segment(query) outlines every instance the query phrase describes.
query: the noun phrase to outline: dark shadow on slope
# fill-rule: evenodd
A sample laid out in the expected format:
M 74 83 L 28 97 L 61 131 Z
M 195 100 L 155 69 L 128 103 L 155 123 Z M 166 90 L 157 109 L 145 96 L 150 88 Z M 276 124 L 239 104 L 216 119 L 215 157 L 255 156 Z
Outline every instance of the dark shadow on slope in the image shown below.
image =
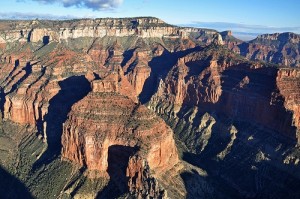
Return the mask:
M 139 96 L 139 98 L 142 104 L 144 104 L 148 102 L 158 89 L 160 79 L 165 79 L 168 73 L 177 62 L 179 58 L 181 58 L 193 52 L 199 51 L 202 49 L 199 45 L 197 47 L 181 51 L 171 53 L 165 49 L 161 56 L 155 57 L 149 62 L 149 65 L 151 69 L 151 72 L 149 78 L 145 81 L 142 92 Z
M 31 42 L 31 38 L 33 30 L 34 29 L 31 29 L 28 34 L 27 41 L 27 42 Z
M 34 198 L 31 194 L 26 186 L 18 179 L 14 176 L 12 175 L 3 168 L 0 165 L 0 198 L 3 199 L 29 199 Z
M 124 52 L 123 55 L 124 59 L 122 60 L 121 67 L 125 66 L 128 61 L 132 58 L 133 54 L 136 49 L 135 47 L 134 49 L 130 49 Z
M 70 111 L 72 106 L 77 102 L 83 98 L 91 91 L 91 87 L 89 81 L 83 76 L 74 76 L 66 79 L 58 83 L 61 89 L 57 95 L 52 98 L 49 102 L 49 106 L 48 111 L 44 118 L 44 122 L 46 122 L 46 131 L 48 147 L 46 152 L 42 156 L 35 164 L 34 167 L 35 168 L 39 167 L 41 164 L 45 164 L 49 163 L 60 154 L 62 146 L 61 145 L 61 139 L 63 128 L 63 123 L 67 120 L 68 114 Z M 37 125 L 41 128 L 44 127 L 41 120 Z
M 234 194 L 227 193 L 225 194 L 227 197 L 222 197 L 222 193 L 221 193 L 213 187 L 209 187 L 212 186 L 211 181 L 209 176 L 203 176 L 199 175 L 199 173 L 193 169 L 190 171 L 186 171 L 180 174 L 181 177 L 184 183 L 185 188 L 187 192 L 185 199 L 204 198 L 212 198 L 217 199 L 222 198 L 231 198 L 240 199 L 238 198 L 236 192 L 235 194 L 233 189 L 232 191 Z M 232 196 L 228 197 L 228 195 Z
M 50 37 L 48 36 L 44 36 L 43 39 L 43 44 L 44 46 L 48 44 L 50 40 Z
M 138 148 L 126 146 L 118 145 L 113 145 L 109 147 L 108 152 L 108 169 L 107 171 L 110 177 L 110 180 L 107 186 L 100 192 L 99 193 L 97 197 L 98 199 L 111 198 L 118 198 L 129 191 L 128 186 L 128 180 L 126 176 L 126 169 L 128 165 L 128 161 L 130 156 L 134 155 L 134 153 L 138 151 Z
M 13 93 L 24 80 L 28 78 L 27 77 L 32 73 L 32 64 L 31 66 L 30 62 L 27 62 L 25 67 L 21 70 L 25 71 L 25 74 L 13 85 L 11 89 L 7 94 Z M 14 78 L 13 76 L 12 80 Z
M 222 164 L 218 164 L 217 162 L 204 158 L 199 155 L 187 152 L 184 152 L 183 156 L 183 160 L 197 167 L 206 169 L 207 175 L 205 178 L 201 176 L 195 171 L 189 172 L 185 172 L 180 174 L 185 186 L 187 192 L 186 199 L 199 198 L 203 198 L 204 194 L 205 196 L 204 198 L 232 198 L 241 199 L 244 197 L 241 197 L 237 190 L 232 187 L 223 178 L 224 173 L 220 172 L 221 168 L 222 168 Z M 220 197 L 224 192 L 225 197 Z
M 27 87 L 30 88 L 36 83 L 39 81 L 40 81 L 41 78 L 44 77 L 46 71 L 46 67 L 42 67 L 44 68 L 41 68 L 40 74 L 36 80 L 31 83 L 29 83 L 31 84 Z
M 237 65 L 230 68 L 223 73 L 224 80 L 221 85 L 222 85 L 223 91 L 218 103 L 215 104 L 215 109 L 219 109 L 223 113 L 237 121 L 250 121 L 254 124 L 263 125 L 267 126 L 275 131 L 283 133 L 296 141 L 296 129 L 293 125 L 293 114 L 284 107 L 284 99 L 281 97 L 276 97 L 276 101 L 272 99 L 275 92 L 279 93 L 278 88 L 276 83 L 276 79 L 278 68 L 272 67 L 267 67 L 255 69 L 249 69 L 248 66 L 242 65 Z M 250 83 L 241 88 L 237 86 L 246 76 L 250 79 Z M 246 94 L 250 97 L 244 98 L 240 97 L 242 93 Z
M 278 92 L 276 81 L 277 68 L 267 67 L 254 69 L 245 63 L 227 68 L 222 74 L 221 78 L 222 94 L 217 103 L 200 102 L 199 104 L 185 104 L 180 111 L 177 116 L 183 119 L 185 115 L 194 105 L 198 105 L 199 110 L 203 114 L 207 112 L 214 116 L 218 123 L 224 123 L 226 127 L 213 126 L 212 133 L 208 143 L 202 152 L 198 150 L 198 154 L 187 152 L 183 153 L 183 159 L 193 165 L 204 169 L 208 174 L 207 180 L 212 183 L 214 187 L 218 188 L 220 193 L 229 193 L 230 198 L 299 198 L 300 194 L 298 187 L 300 184 L 300 180 L 293 176 L 293 171 L 300 172 L 296 167 L 283 164 L 284 154 L 285 149 L 290 149 L 294 147 L 296 143 L 296 129 L 292 125 L 292 114 L 284 108 L 283 99 L 277 96 L 276 100 L 271 101 L 274 92 Z M 232 123 L 239 131 L 233 145 L 230 149 L 230 153 L 223 159 L 216 156 L 226 148 L 230 141 L 230 136 L 228 131 L 229 138 L 223 135 L 227 131 Z M 242 86 L 239 86 L 241 81 L 246 77 L 250 78 L 250 82 Z M 193 196 L 194 190 L 189 188 L 188 182 L 184 180 L 187 187 L 188 194 Z M 257 159 L 262 153 L 271 155 L 263 160 Z M 203 86 L 208 81 L 207 77 L 203 77 Z M 281 153 L 275 150 L 277 146 L 281 146 Z M 254 134 L 254 140 L 250 141 L 249 137 Z M 180 139 L 186 139 L 179 132 Z M 200 123 L 195 123 L 196 128 Z M 188 134 L 188 128 L 184 134 Z M 218 120 L 221 116 L 223 121 Z M 198 70 L 193 72 L 197 74 Z
M 5 95 L 4 91 L 2 87 L 0 87 L 0 110 L 2 118 L 0 118 L 2 120 L 4 116 L 3 117 L 4 109 L 5 99 Z
M 67 191 L 67 190 L 73 188 L 71 187 L 75 187 L 70 194 L 71 198 L 75 198 L 74 197 L 80 189 L 84 183 L 84 182 L 87 177 L 88 176 L 84 176 L 84 172 L 86 171 L 86 167 L 82 167 L 79 171 L 79 173 L 76 177 L 76 178 L 72 180 L 72 182 L 65 187 L 64 190 Z M 80 179 L 83 175 L 84 177 L 84 179 Z
M 287 198 L 291 198 L 295 199 L 300 197 L 300 192 L 298 188 L 300 185 L 300 180 L 290 173 L 284 172 L 277 167 L 278 163 L 274 160 L 267 161 L 255 162 L 253 154 L 258 153 L 259 149 L 257 150 L 246 148 L 239 147 L 234 150 L 223 160 L 212 159 L 214 156 L 209 156 L 203 157 L 201 154 L 185 153 L 183 159 L 193 165 L 204 169 L 208 175 L 205 179 L 218 193 L 223 193 L 230 198 L 258 198 L 262 199 L 267 198 L 274 199 Z M 192 184 L 190 178 L 185 178 L 182 176 L 187 190 L 188 196 L 195 197 L 195 190 L 188 184 Z M 238 143 L 238 145 L 242 145 L 244 143 Z M 295 166 L 294 166 L 293 170 L 297 170 Z
M 5 79 L 1 81 L 1 83 L 6 82 L 11 76 L 12 78 L 12 75 L 20 65 L 19 59 L 15 60 L 15 63 L 13 68 L 6 78 Z M 4 59 L 5 63 L 6 61 L 6 56 Z
M 50 36 L 44 36 L 42 40 L 43 44 L 43 45 L 36 50 L 34 51 L 37 52 L 38 51 L 48 44 L 49 44 L 50 40 Z
M 207 65 L 208 67 L 210 63 L 210 57 L 204 60 L 195 61 L 187 62 L 186 65 L 189 69 L 189 70 L 185 78 L 186 82 L 187 81 L 189 80 L 191 76 L 197 76 L 206 69 Z
M 238 46 L 240 50 L 240 54 L 245 57 L 246 57 L 246 56 L 249 52 L 249 43 L 245 42 L 242 43 L 238 45 Z
M 271 135 L 275 132 L 268 132 L 254 126 L 250 123 L 242 122 L 238 122 L 233 124 L 238 129 L 244 129 L 239 131 L 232 147 L 224 159 L 218 159 L 217 154 L 224 150 L 225 146 L 230 142 L 223 137 L 224 132 L 224 128 L 220 127 L 213 128 L 211 137 L 208 144 L 203 152 L 196 154 L 188 152 L 183 152 L 183 159 L 193 165 L 204 169 L 207 173 L 206 181 L 210 183 L 219 193 L 225 193 L 231 197 L 228 198 L 268 198 L 272 199 L 287 198 L 299 198 L 300 192 L 298 188 L 300 185 L 300 179 L 293 175 L 293 171 L 298 171 L 297 166 L 282 164 L 278 158 L 285 150 L 294 146 L 296 144 L 291 140 L 281 135 Z M 264 153 L 268 159 L 257 160 L 258 155 Z M 276 151 L 275 147 L 281 144 L 282 147 L 281 151 Z M 186 188 L 189 194 L 194 194 L 193 189 L 190 190 L 187 185 Z M 249 142 L 248 136 L 253 135 L 254 140 Z M 224 122 L 217 120 L 217 125 Z M 184 182 L 187 183 L 185 179 L 183 178 Z M 289 172 L 281 172 L 283 171 L 291 171 Z M 274 148 L 270 149 L 272 145 Z

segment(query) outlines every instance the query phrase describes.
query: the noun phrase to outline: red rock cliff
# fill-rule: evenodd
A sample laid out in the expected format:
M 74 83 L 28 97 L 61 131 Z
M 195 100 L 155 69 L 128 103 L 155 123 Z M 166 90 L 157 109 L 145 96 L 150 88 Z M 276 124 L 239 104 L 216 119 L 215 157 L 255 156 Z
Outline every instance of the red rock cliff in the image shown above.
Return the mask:
M 99 171 L 102 175 L 107 176 L 107 172 L 109 165 L 108 158 L 110 148 L 114 146 L 124 146 L 132 148 L 132 153 L 135 152 L 134 148 L 138 148 L 137 152 L 149 163 L 150 168 L 158 174 L 172 168 L 178 161 L 177 151 L 173 137 L 172 130 L 165 124 L 163 120 L 157 117 L 142 105 L 137 104 L 131 99 L 124 95 L 122 95 L 115 90 L 98 89 L 96 88 L 83 99 L 74 105 L 69 115 L 69 119 L 64 123 L 62 139 L 63 148 L 62 153 L 63 158 L 87 167 L 88 169 Z M 92 84 L 97 85 L 102 80 L 95 80 Z M 105 78 L 102 82 L 107 80 Z

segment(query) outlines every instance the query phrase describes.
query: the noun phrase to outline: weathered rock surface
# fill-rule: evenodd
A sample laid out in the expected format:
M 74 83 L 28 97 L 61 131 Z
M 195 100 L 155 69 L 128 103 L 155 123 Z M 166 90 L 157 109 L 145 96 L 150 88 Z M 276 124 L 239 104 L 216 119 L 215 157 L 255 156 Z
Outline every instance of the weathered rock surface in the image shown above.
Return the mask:
M 300 79 L 300 71 L 296 69 L 295 69 L 284 68 L 279 70 L 277 76 L 276 80 L 279 90 L 281 94 L 284 98 L 284 106 L 289 110 L 293 112 L 293 125 L 298 128 L 298 132 L 296 135 L 298 139 L 298 145 L 300 142 L 300 135 L 299 131 L 300 127 Z
M 161 174 L 171 169 L 179 162 L 177 150 L 173 136 L 172 130 L 167 126 L 163 120 L 158 117 L 144 106 L 133 101 L 130 97 L 126 96 L 128 89 L 121 93 L 118 88 L 126 88 L 123 84 L 123 82 L 117 73 L 113 73 L 100 79 L 92 81 L 92 92 L 73 106 L 68 119 L 63 125 L 62 144 L 62 158 L 86 167 L 90 170 L 98 171 L 98 175 L 115 181 L 117 172 L 120 176 L 125 175 L 125 171 L 117 167 L 121 164 L 128 165 L 129 189 L 130 193 L 142 198 L 148 195 L 155 198 L 160 198 L 160 191 L 154 178 L 150 178 L 150 168 L 155 177 L 160 179 Z M 142 170 L 140 175 L 142 175 L 140 181 L 133 181 L 134 177 L 132 173 L 134 168 L 140 165 Z M 135 154 L 139 154 L 139 159 L 134 158 L 138 156 L 128 157 Z M 151 182 L 147 181 L 148 177 Z M 121 177 L 120 181 L 124 180 Z
M 237 120 L 244 120 L 254 122 L 283 133 L 296 140 L 295 129 L 292 125 L 299 129 L 297 121 L 297 107 L 294 111 L 291 106 L 285 108 L 284 103 L 276 82 L 276 78 L 278 69 L 257 63 L 250 63 L 242 59 L 235 58 L 235 55 L 222 48 L 215 49 L 209 48 L 200 52 L 190 54 L 180 59 L 177 63 L 169 72 L 165 79 L 162 79 L 158 87 L 158 91 L 151 99 L 150 104 L 172 104 L 173 108 L 174 114 L 184 114 L 184 107 L 192 107 L 196 106 L 203 112 L 210 112 L 213 110 L 226 115 Z M 295 95 L 291 96 L 292 100 L 297 100 L 297 85 L 298 79 L 294 76 L 295 85 L 292 86 L 296 91 Z M 291 116 L 295 118 L 296 123 L 293 123 Z M 295 76 L 297 76 L 297 72 L 294 72 Z M 293 115 L 288 111 L 293 111 Z M 281 117 L 285 118 L 283 121 Z M 278 74 L 281 74 L 279 70 Z
M 247 43 L 242 43 L 238 45 L 240 54 L 252 60 L 261 60 L 276 63 L 282 65 L 294 67 L 300 67 L 300 61 L 299 63 L 300 56 L 299 52 L 300 40 L 300 34 L 291 33 L 287 32 L 288 33 L 283 33 L 267 34 L 259 36 L 255 39 Z
M 297 167 L 299 156 L 298 150 L 299 140 L 298 109 L 298 87 L 299 79 L 298 74 L 299 70 L 286 68 L 280 69 L 273 66 L 257 62 L 250 62 L 236 55 L 220 46 L 210 46 L 198 52 L 193 52 L 182 57 L 171 67 L 167 74 L 157 80 L 156 90 L 150 99 L 147 105 L 165 119 L 188 148 L 190 152 L 183 156 L 185 160 L 199 166 L 202 165 L 221 182 L 229 184 L 237 190 L 242 197 L 254 197 L 258 194 L 272 194 L 260 190 L 265 185 L 249 186 L 248 180 L 242 180 L 237 184 L 233 173 L 239 168 L 232 168 L 233 162 L 259 162 L 259 168 L 264 167 L 270 171 L 283 172 L 282 178 L 287 179 L 295 176 L 289 172 L 290 166 L 282 167 L 283 171 L 275 169 L 279 164 L 290 164 L 293 168 Z M 266 176 L 262 173 L 256 175 L 260 176 L 256 183 L 267 182 Z M 248 173 L 244 175 L 243 179 L 252 178 L 250 172 L 258 167 L 253 166 Z M 278 195 L 284 196 L 287 190 L 284 188 L 277 191 Z M 271 183 L 270 187 L 276 191 L 278 184 Z M 269 166 L 265 166 L 265 162 L 270 161 Z M 290 194 L 292 198 L 299 194 Z M 251 154 L 258 154 L 252 159 Z M 285 140 L 288 136 L 289 141 Z
M 217 32 L 213 30 L 203 30 L 195 28 L 183 28 L 170 25 L 157 18 L 147 17 L 141 17 L 137 18 L 128 18 L 112 19 L 108 18 L 98 19 L 93 19 L 63 21 L 59 22 L 55 21 L 21 21 L 17 25 L 9 22 L 3 21 L 1 25 L 1 29 L 2 33 L 0 38 L 0 42 L 2 43 L 18 41 L 23 42 L 27 41 L 36 42 L 49 42 L 54 41 L 61 42 L 68 39 L 74 39 L 82 37 L 92 37 L 92 38 L 109 36 L 120 37 L 125 37 L 133 35 L 144 38 L 158 37 L 181 38 L 188 38 L 190 34 L 196 34 L 207 35 L 208 37 L 205 41 L 210 40 L 209 36 L 216 34 Z
M 111 87 L 111 85 L 118 85 L 118 75 L 113 81 L 110 75 L 102 80 L 94 80 L 92 83 L 93 87 L 93 91 L 80 101 L 73 106 L 68 119 L 64 124 L 62 139 L 63 150 L 61 155 L 65 158 L 87 167 L 88 169 L 97 170 L 107 175 L 109 148 L 112 146 L 125 146 L 133 148 L 137 148 L 147 160 L 151 169 L 159 173 L 169 169 L 178 162 L 178 157 L 176 147 L 172 135 L 172 131 L 164 122 L 148 110 L 142 105 L 137 104 L 131 99 L 124 95 L 121 95 L 115 87 Z M 108 81 L 108 85 L 105 89 L 105 87 Z M 124 86 L 120 83 L 120 87 Z
M 219 43 L 225 44 L 231 50 L 246 57 L 251 60 L 261 60 L 287 66 L 299 67 L 300 62 L 299 47 L 299 35 L 292 33 L 279 33 L 262 35 L 253 40 L 248 42 L 244 42 L 234 37 L 231 31 L 226 31 L 219 33 L 214 30 L 195 28 L 183 28 L 170 25 L 156 18 L 139 17 L 141 18 L 97 19 L 76 20 L 59 22 L 53 21 L 41 21 L 37 20 L 31 21 L 21 21 L 18 23 L 14 23 L 2 20 L 0 28 L 1 32 L 0 39 L 0 45 L 4 46 L 8 43 L 17 41 L 21 43 L 32 42 L 40 42 L 47 44 L 50 42 L 63 42 L 70 39 L 83 38 L 102 38 L 107 36 L 118 37 L 122 37 L 137 36 L 143 38 L 154 38 L 179 39 L 189 39 L 207 45 L 213 42 L 215 37 L 219 38 Z M 4 56 L 0 59 L 9 59 Z
M 140 157 L 138 156 L 131 156 L 129 160 L 128 166 L 126 170 L 126 175 L 129 179 L 128 184 L 130 193 L 136 197 L 137 198 L 144 198 L 148 197 L 153 198 L 167 198 L 166 192 L 159 187 L 159 185 L 156 179 L 152 177 L 151 176 L 149 168 L 147 162 Z

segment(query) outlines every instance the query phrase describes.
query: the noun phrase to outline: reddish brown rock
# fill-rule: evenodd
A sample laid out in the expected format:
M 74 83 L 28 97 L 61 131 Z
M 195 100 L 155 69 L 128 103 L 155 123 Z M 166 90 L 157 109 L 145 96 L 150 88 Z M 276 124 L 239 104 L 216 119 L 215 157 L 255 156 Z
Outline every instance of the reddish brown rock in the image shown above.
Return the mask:
M 132 85 L 133 85 L 137 95 L 138 95 L 142 92 L 144 84 L 147 79 L 150 75 L 151 69 L 149 67 L 145 67 L 141 66 L 143 67 L 136 67 L 133 72 L 132 77 Z
M 103 176 L 107 176 L 107 170 L 110 163 L 108 161 L 109 149 L 113 146 L 124 146 L 134 148 L 139 147 L 138 153 L 148 161 L 150 167 L 157 175 L 169 169 L 178 162 L 178 157 L 176 148 L 173 137 L 172 130 L 160 119 L 142 105 L 137 104 L 130 98 L 115 91 L 99 89 L 93 89 L 93 92 L 89 93 L 86 97 L 74 105 L 69 115 L 69 119 L 65 122 L 63 129 L 62 142 L 63 147 L 62 154 L 63 158 L 87 167 L 88 169 L 99 171 Z M 94 80 L 93 85 L 98 84 L 99 80 Z M 121 83 L 120 87 L 124 87 Z
M 93 92 L 103 93 L 108 92 L 114 92 L 118 93 L 119 92 L 118 81 L 118 74 L 113 73 L 111 74 L 104 78 L 106 79 L 96 80 L 92 81 L 92 88 Z
M 283 106 L 284 100 L 278 90 L 276 81 L 277 71 L 276 67 L 267 67 L 266 65 L 258 63 L 251 63 L 243 59 L 239 59 L 230 52 L 221 47 L 209 48 L 203 51 L 189 54 L 179 60 L 177 64 L 170 70 L 167 76 L 158 87 L 158 91 L 152 98 L 149 104 L 154 109 L 164 103 L 166 107 L 166 111 L 170 111 L 169 105 L 172 104 L 172 113 L 168 115 L 176 114 L 182 110 L 196 107 L 203 112 L 217 112 L 231 118 L 236 120 L 251 121 L 279 132 L 294 139 L 297 139 L 293 125 L 298 125 L 297 112 L 298 108 L 297 105 Z M 285 103 L 290 103 L 288 97 L 296 101 L 298 94 L 297 87 L 299 80 L 297 76 L 298 72 L 290 72 L 291 76 L 286 78 L 286 81 L 291 83 L 282 83 L 282 85 L 286 84 L 287 87 L 293 88 L 293 92 L 285 99 Z M 163 112 L 163 110 L 156 110 L 158 113 Z M 286 108 L 293 111 L 293 115 Z M 293 116 L 294 122 L 291 121 Z M 285 118 L 283 121 L 281 117 Z
M 167 198 L 166 193 L 159 185 L 159 184 L 156 179 L 151 176 L 149 167 L 147 161 L 143 159 L 137 155 L 130 157 L 126 171 L 126 175 L 129 179 L 128 182 L 129 192 L 137 198 L 144 198 L 148 197 L 153 198 Z
M 240 54 L 252 60 L 261 60 L 278 64 L 287 66 L 298 67 L 300 66 L 299 58 L 300 58 L 299 50 L 300 40 L 300 34 L 291 33 L 287 32 L 288 33 L 282 33 L 266 34 L 258 36 L 257 38 L 249 42 L 245 42 L 237 46 L 239 47 Z
M 284 106 L 285 106 L 287 110 L 289 110 L 293 112 L 293 124 L 299 131 L 300 127 L 300 70 L 298 69 L 293 69 L 285 68 L 279 70 L 277 76 L 276 81 L 280 92 L 284 98 Z M 296 135 L 298 139 L 298 143 L 300 143 L 300 134 Z

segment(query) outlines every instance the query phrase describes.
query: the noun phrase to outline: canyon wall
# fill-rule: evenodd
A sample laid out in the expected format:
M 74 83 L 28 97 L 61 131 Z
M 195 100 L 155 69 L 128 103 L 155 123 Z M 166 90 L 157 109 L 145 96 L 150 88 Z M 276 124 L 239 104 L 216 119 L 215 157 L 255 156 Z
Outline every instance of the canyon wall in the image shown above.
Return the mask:
M 234 58 L 234 55 L 225 49 L 217 47 L 219 49 L 207 49 L 198 53 L 191 53 L 180 59 L 168 73 L 165 79 L 161 79 L 157 86 L 157 92 L 152 97 L 150 101 L 150 107 L 154 108 L 161 103 L 167 106 L 172 105 L 174 114 L 177 115 L 184 114 L 185 108 L 198 107 L 199 111 L 203 112 L 214 112 L 227 115 L 235 120 L 240 120 L 251 121 L 287 135 L 294 139 L 297 139 L 296 130 L 300 127 L 298 123 L 298 111 L 297 101 L 298 95 L 297 91 L 299 79 L 297 69 L 294 69 L 293 75 L 289 78 L 285 76 L 284 69 L 279 70 L 274 67 L 269 67 L 260 63 L 251 63 L 244 60 Z M 283 90 L 293 88 L 288 97 L 285 91 Z M 170 108 L 165 111 L 169 112 Z M 293 82 L 293 86 L 292 84 L 287 82 Z M 292 103 L 294 105 L 287 105 Z
M 178 38 L 188 38 L 190 34 L 195 34 L 206 35 L 205 43 L 213 34 L 218 34 L 217 31 L 194 28 L 183 28 L 167 24 L 160 19 L 148 17 L 141 17 L 139 18 L 131 18 L 109 19 L 111 18 L 97 19 L 75 20 L 56 22 L 58 21 L 22 21 L 13 27 L 9 26 L 9 22 L 3 22 L 1 30 L 0 43 L 12 42 L 16 41 L 25 42 L 27 41 L 32 42 L 50 42 L 52 41 L 61 42 L 68 39 L 74 39 L 84 37 L 90 37 L 92 38 L 109 36 L 120 37 L 137 36 L 143 38 L 161 37 Z
M 277 77 L 276 79 L 277 85 L 281 94 L 284 98 L 284 106 L 285 106 L 287 110 L 289 110 L 293 112 L 293 122 L 292 124 L 297 127 L 298 131 L 297 135 L 298 141 L 298 145 L 300 142 L 300 135 L 299 131 L 300 127 L 300 97 L 300 82 L 299 84 L 300 78 L 300 71 L 296 69 L 284 68 L 278 71 Z
M 172 131 L 162 120 L 157 117 L 142 105 L 135 104 L 133 100 L 119 93 L 117 89 L 112 90 L 104 89 L 106 90 L 93 89 L 93 91 L 80 101 L 73 106 L 68 119 L 64 124 L 63 128 L 62 143 L 63 147 L 62 154 L 63 158 L 68 159 L 92 170 L 97 170 L 106 174 L 108 167 L 108 157 L 110 147 L 119 146 L 127 147 L 132 149 L 132 155 L 137 152 L 147 159 L 150 168 L 159 173 L 169 169 L 178 162 L 177 150 L 172 135 Z M 95 81 L 91 83 L 95 86 Z M 119 82 L 117 78 L 116 84 Z

